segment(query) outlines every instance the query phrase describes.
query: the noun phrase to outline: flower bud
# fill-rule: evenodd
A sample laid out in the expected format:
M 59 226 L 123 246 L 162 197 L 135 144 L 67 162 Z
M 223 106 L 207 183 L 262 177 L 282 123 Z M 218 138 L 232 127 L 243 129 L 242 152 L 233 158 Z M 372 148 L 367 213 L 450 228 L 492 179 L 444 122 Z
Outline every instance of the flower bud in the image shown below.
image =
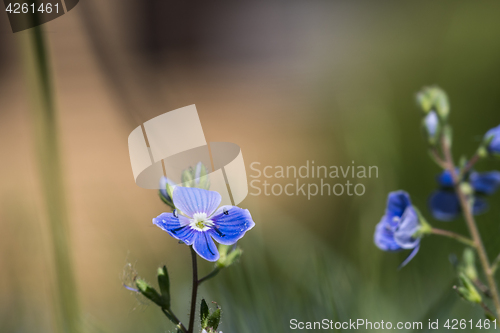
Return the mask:
M 194 178 L 194 172 L 192 168 L 190 166 L 189 168 L 184 170 L 181 175 L 181 181 L 184 187 L 195 187 Z
M 435 111 L 430 111 L 426 116 L 423 121 L 423 126 L 425 129 L 429 142 L 431 145 L 435 145 L 439 136 L 440 130 L 440 126 L 439 119 Z
M 443 120 L 447 119 L 449 112 L 449 105 L 448 98 L 445 92 L 441 88 L 434 86 L 429 87 L 424 87 L 417 95 L 417 102 L 423 111 L 427 114 L 432 110 L 436 111 L 438 116 Z
M 162 177 L 160 180 L 159 188 L 159 195 L 162 201 L 173 209 L 175 208 L 172 198 L 173 188 L 174 190 L 175 185 L 171 180 L 166 177 Z
M 469 278 L 463 273 L 462 272 L 459 276 L 462 285 L 457 287 L 456 286 L 454 287 L 462 298 L 472 303 L 481 304 L 482 300 L 481 296 Z
M 218 268 L 226 268 L 238 261 L 241 256 L 243 252 L 240 248 L 236 248 L 232 250 L 230 249 L 234 247 L 231 245 L 221 245 L 223 244 L 219 245 L 219 252 L 220 256 L 216 264 Z
M 482 148 L 484 149 L 480 152 L 478 151 L 481 157 L 485 157 L 488 155 L 500 156 L 500 125 L 490 130 L 485 134 L 480 149 Z
M 466 196 L 470 196 L 474 194 L 474 189 L 469 182 L 464 182 L 460 183 L 460 189 Z
M 201 162 L 198 162 L 194 169 L 190 167 L 182 172 L 181 179 L 181 183 L 182 181 L 184 187 L 194 187 L 208 190 L 210 188 L 210 184 L 208 168 Z
M 470 248 L 466 248 L 464 251 L 463 258 L 463 272 L 471 281 L 475 281 L 478 277 L 478 275 L 475 264 L 475 254 L 474 250 Z
M 206 325 L 214 330 L 216 330 L 218 327 L 220 322 L 221 312 L 220 308 L 218 306 L 217 309 L 209 316 L 208 321 L 208 325 Z

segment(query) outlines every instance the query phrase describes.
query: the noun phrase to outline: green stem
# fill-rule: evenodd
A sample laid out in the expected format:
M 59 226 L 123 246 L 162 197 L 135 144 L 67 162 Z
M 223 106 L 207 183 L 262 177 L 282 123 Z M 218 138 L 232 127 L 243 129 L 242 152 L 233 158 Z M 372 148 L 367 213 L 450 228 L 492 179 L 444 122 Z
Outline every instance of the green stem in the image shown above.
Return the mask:
M 450 147 L 443 137 L 442 144 L 442 150 L 444 155 L 447 168 L 451 175 L 453 180 L 455 191 L 459 199 L 463 213 L 465 219 L 468 227 L 481 263 L 482 268 L 487 280 L 487 283 L 491 292 L 493 301 L 495 306 L 497 320 L 500 319 L 500 300 L 497 287 L 492 268 L 489 263 L 489 260 L 483 243 L 472 212 L 471 206 L 467 197 L 460 187 L 460 179 L 458 174 L 457 174 Z
M 190 246 L 192 261 L 193 278 L 192 287 L 192 291 L 191 304 L 188 333 L 193 333 L 194 329 L 194 321 L 196 310 L 197 296 L 197 292 L 199 283 L 198 283 L 197 260 L 197 255 L 193 248 L 191 247 Z
M 467 163 L 461 172 L 459 176 L 459 179 L 463 179 L 463 178 L 474 166 L 480 159 L 480 157 L 478 153 L 475 153 L 473 156 Z
M 182 332 L 187 333 L 187 329 L 185 327 L 176 316 L 170 309 L 161 308 L 162 312 L 166 315 L 166 317 L 174 323 Z
M 198 280 L 198 285 L 202 285 L 200 284 L 216 276 L 221 270 L 219 267 L 217 267 L 213 269 L 213 271 L 204 277 Z
M 55 271 L 55 279 L 54 288 L 57 295 L 57 302 L 55 311 L 57 326 L 56 331 L 62 333 L 80 332 L 80 311 L 77 297 L 75 277 L 73 271 L 71 253 L 69 243 L 69 227 L 62 174 L 58 136 L 57 120 L 48 57 L 42 27 L 35 27 L 24 33 L 25 38 L 23 50 L 33 108 L 32 116 L 34 135 L 34 139 L 38 161 L 39 172 L 42 185 L 43 196 L 48 217 L 49 232 L 52 244 L 53 260 Z
M 454 239 L 464 244 L 472 247 L 475 248 L 475 243 L 470 239 L 466 237 L 456 233 L 446 230 L 434 228 L 432 228 L 431 231 L 432 234 L 443 236 Z

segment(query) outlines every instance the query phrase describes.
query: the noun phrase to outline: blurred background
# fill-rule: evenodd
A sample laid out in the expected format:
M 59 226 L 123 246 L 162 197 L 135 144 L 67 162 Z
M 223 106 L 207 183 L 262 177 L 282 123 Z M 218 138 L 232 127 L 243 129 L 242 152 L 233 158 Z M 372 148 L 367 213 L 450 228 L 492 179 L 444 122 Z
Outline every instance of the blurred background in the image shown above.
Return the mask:
M 463 220 L 447 223 L 433 221 L 427 209 L 427 197 L 436 187 L 435 176 L 440 170 L 429 160 L 420 126 L 421 116 L 414 102 L 415 93 L 424 85 L 437 84 L 447 91 L 451 102 L 455 157 L 472 154 L 486 131 L 500 123 L 500 3 L 496 1 L 286 1 L 231 1 L 85 0 L 69 13 L 42 26 L 47 39 L 56 101 L 59 141 L 69 229 L 69 252 L 76 279 L 75 294 L 81 310 L 81 327 L 83 332 L 174 332 L 174 328 L 158 309 L 123 288 L 126 263 L 132 263 L 140 276 L 155 284 L 156 267 L 164 263 L 170 269 L 174 311 L 187 322 L 191 277 L 189 250 L 150 223 L 152 218 L 167 210 L 155 191 L 136 187 L 129 162 L 127 136 L 135 127 L 154 116 L 195 103 L 208 141 L 232 141 L 241 147 L 249 175 L 251 162 L 274 166 L 302 165 L 314 159 L 316 165 L 352 165 L 378 166 L 380 177 L 362 180 L 367 192 L 362 196 L 319 196 L 308 200 L 302 196 L 248 196 L 240 206 L 250 210 L 257 225 L 239 244 L 245 252 L 240 262 L 201 287 L 200 296 L 218 303 L 224 311 L 220 329 L 225 332 L 289 332 L 289 321 L 344 320 L 363 318 L 373 321 L 426 321 L 439 318 L 482 319 L 482 310 L 463 302 L 451 288 L 457 279 L 448 258 L 450 253 L 461 255 L 462 247 L 445 238 L 424 238 L 419 255 L 403 270 L 396 269 L 408 253 L 383 253 L 372 242 L 374 229 L 384 212 L 387 193 L 402 188 L 410 193 L 414 202 L 435 226 L 467 234 Z M 0 332 L 54 332 L 57 291 L 51 241 L 36 148 L 36 119 L 32 116 L 23 42 L 29 31 L 12 34 L 5 14 L 0 15 L 0 229 Z M 498 194 L 490 198 L 491 212 L 477 219 L 491 258 L 499 252 L 500 211 Z M 479 170 L 500 169 L 498 162 L 478 165 Z M 201 273 L 211 271 L 210 263 L 200 263 Z M 290 179 L 273 179 L 269 182 L 290 183 Z

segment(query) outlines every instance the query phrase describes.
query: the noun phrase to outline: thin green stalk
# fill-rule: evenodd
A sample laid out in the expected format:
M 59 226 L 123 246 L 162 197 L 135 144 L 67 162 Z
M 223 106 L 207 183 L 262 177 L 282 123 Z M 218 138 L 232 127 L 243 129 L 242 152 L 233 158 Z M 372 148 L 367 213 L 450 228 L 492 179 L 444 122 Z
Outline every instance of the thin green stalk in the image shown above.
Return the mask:
M 432 228 L 431 231 L 432 234 L 443 236 L 454 239 L 464 244 L 472 247 L 475 248 L 475 244 L 472 240 L 468 238 L 453 232 L 446 230 L 434 228 Z
M 166 315 L 169 320 L 171 320 L 175 325 L 176 323 L 176 327 L 182 331 L 182 332 L 187 333 L 187 329 L 185 327 L 180 321 L 176 315 L 169 309 L 161 308 L 162 312 Z
M 196 253 L 192 247 L 190 247 L 192 260 L 193 279 L 192 284 L 192 293 L 191 302 L 190 315 L 188 329 L 188 333 L 193 333 L 194 331 L 194 321 L 196 310 L 197 296 L 198 284 L 199 286 L 198 279 L 197 259 L 197 255 Z
M 202 278 L 198 280 L 198 285 L 202 285 L 200 284 L 216 276 L 221 270 L 221 268 L 217 267 L 213 269 L 213 271 Z
M 478 153 L 475 153 L 473 156 L 467 163 L 461 172 L 461 173 L 459 177 L 461 180 L 465 174 L 466 175 L 469 171 L 471 171 L 474 166 L 480 159 L 480 157 Z
M 450 147 L 443 137 L 442 144 L 442 149 L 447 167 L 447 169 L 450 173 L 452 177 L 456 193 L 459 199 L 463 213 L 477 252 L 485 275 L 487 280 L 488 286 L 491 292 L 493 301 L 495 306 L 497 320 L 500 320 L 500 300 L 497 287 L 492 268 L 489 263 L 489 260 L 483 243 L 472 212 L 471 207 L 465 194 L 460 187 L 460 179 L 458 174 L 457 174 Z
M 54 288 L 56 295 L 56 331 L 62 333 L 79 333 L 80 320 L 79 315 L 79 305 L 76 292 L 76 286 L 69 243 L 69 226 L 65 198 L 59 147 L 57 123 L 53 90 L 51 79 L 48 56 L 42 28 L 36 27 L 22 33 L 24 40 L 23 51 L 32 102 L 32 123 L 42 191 L 47 216 L 55 274 Z

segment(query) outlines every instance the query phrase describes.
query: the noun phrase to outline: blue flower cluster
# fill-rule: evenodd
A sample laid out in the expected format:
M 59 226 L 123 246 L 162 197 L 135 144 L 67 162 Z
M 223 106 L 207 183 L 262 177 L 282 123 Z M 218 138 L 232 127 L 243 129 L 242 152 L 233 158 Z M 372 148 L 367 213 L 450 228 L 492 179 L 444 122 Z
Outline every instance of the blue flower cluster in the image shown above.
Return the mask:
M 439 188 L 430 195 L 428 202 L 430 211 L 435 219 L 442 221 L 451 221 L 455 219 L 461 214 L 464 201 L 460 201 L 456 191 L 460 190 L 471 205 L 472 214 L 476 215 L 486 212 L 489 206 L 486 197 L 495 193 L 500 187 L 500 171 L 478 172 L 471 169 L 479 159 L 490 156 L 500 156 L 500 126 L 493 128 L 486 133 L 480 146 L 472 161 L 461 168 L 456 168 L 456 177 L 460 178 L 456 185 L 450 171 L 454 168 L 450 150 L 451 142 L 451 129 L 448 123 L 449 106 L 446 94 L 440 89 L 436 87 L 427 87 L 417 95 L 417 100 L 425 114 L 422 123 L 429 145 L 430 152 L 435 161 L 445 170 L 437 178 Z M 390 251 L 413 250 L 400 266 L 406 265 L 419 251 L 421 239 L 424 235 L 434 233 L 448 236 L 453 233 L 431 227 L 412 204 L 409 194 L 403 190 L 389 193 L 385 214 L 375 228 L 374 242 L 377 247 L 384 251 Z M 465 239 L 460 235 L 454 234 L 454 238 Z
M 443 171 L 437 178 L 437 182 L 441 188 L 432 193 L 429 199 L 429 206 L 434 218 L 441 221 L 451 221 L 457 218 L 461 213 L 460 203 L 454 188 L 452 177 L 449 171 Z M 470 172 L 464 180 L 470 183 L 473 190 L 473 203 L 472 210 L 474 215 L 478 215 L 484 213 L 488 208 L 488 204 L 485 197 L 493 194 L 497 191 L 500 185 L 500 172 L 496 171 L 490 172 Z M 457 174 L 460 172 L 457 169 Z

